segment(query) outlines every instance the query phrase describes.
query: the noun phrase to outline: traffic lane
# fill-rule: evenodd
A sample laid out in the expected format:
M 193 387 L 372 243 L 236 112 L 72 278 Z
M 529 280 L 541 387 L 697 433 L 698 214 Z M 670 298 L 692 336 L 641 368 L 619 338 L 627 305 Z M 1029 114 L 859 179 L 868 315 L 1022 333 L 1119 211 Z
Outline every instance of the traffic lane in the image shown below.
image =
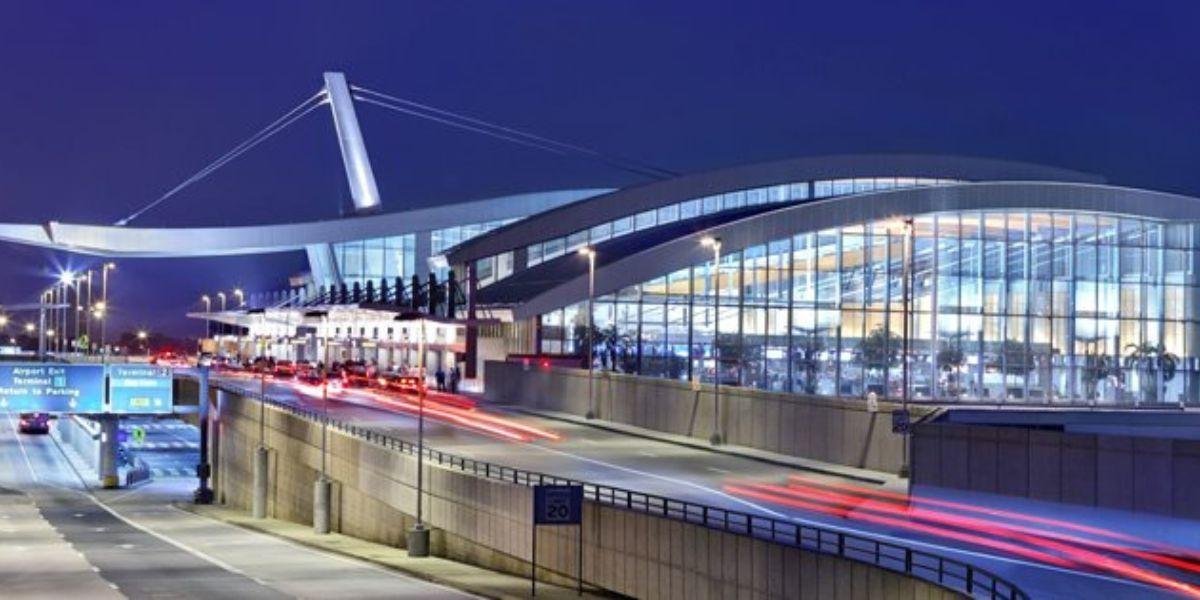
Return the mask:
M 1036 597 L 1075 598 L 1081 585 L 1114 598 L 1146 598 L 1164 594 L 1161 590 L 1133 582 L 1045 565 L 990 553 L 984 549 L 894 527 L 858 523 L 845 518 L 738 497 L 724 491 L 724 486 L 735 481 L 770 481 L 805 472 L 733 455 L 715 453 L 607 431 L 597 428 L 522 415 L 518 418 L 528 423 L 551 428 L 563 436 L 560 441 L 516 443 L 426 420 L 426 442 L 432 448 L 501 465 L 608 485 L 716 507 L 821 526 L 856 534 L 891 540 L 981 567 L 1014 581 Z M 318 413 L 325 409 L 337 420 L 409 441 L 416 440 L 416 418 L 375 403 L 365 394 L 347 389 L 345 397 L 331 394 L 328 403 L 283 383 L 267 381 L 268 396 Z
M 136 493 L 118 490 L 97 493 L 110 507 L 137 523 L 236 568 L 278 590 L 291 596 L 313 598 L 409 598 L 457 600 L 474 597 L 468 594 L 359 561 L 309 548 L 281 539 L 187 512 L 173 506 L 171 502 L 190 497 L 195 482 L 176 480 L 161 480 L 139 487 Z
M 240 598 L 271 599 L 288 597 L 243 576 L 223 569 L 200 557 L 134 527 L 106 510 L 86 495 L 82 485 L 49 436 L 27 436 L 21 442 L 36 477 L 36 484 L 27 491 L 45 520 L 94 567 L 97 574 L 129 597 L 216 598 Z
M 33 500 L 26 492 L 37 486 L 33 468 L 11 422 L 11 415 L 0 415 L 4 423 L 0 427 L 0 542 L 0 589 L 4 598 L 67 597 L 108 599 L 122 597 L 109 583 L 95 573 L 84 557 L 67 543 L 44 518 Z
M 131 418 L 123 420 L 121 425 L 124 441 L 123 445 L 128 452 L 144 461 L 154 477 L 190 477 L 195 475 L 195 468 L 199 461 L 199 431 L 195 426 L 172 419 Z M 133 433 L 136 428 L 140 428 L 144 433 L 144 439 L 140 444 Z

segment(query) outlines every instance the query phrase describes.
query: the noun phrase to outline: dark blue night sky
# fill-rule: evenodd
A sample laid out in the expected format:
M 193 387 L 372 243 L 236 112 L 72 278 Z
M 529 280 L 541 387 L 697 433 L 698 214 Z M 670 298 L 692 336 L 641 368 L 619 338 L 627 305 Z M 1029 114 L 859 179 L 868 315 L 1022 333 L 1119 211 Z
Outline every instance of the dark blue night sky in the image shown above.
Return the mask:
M 1197 2 L 661 2 L 604 0 L 591 2 L 123 2 L 6 2 L 0 5 L 0 196 L 6 221 L 110 223 L 154 198 L 320 88 L 322 70 L 345 70 L 352 82 L 684 172 L 791 156 L 860 152 L 929 152 L 1017 159 L 1100 173 L 1117 183 L 1200 195 L 1200 40 Z M 361 106 L 359 114 L 388 211 L 538 189 L 635 183 L 638 178 L 596 163 L 550 155 Z M 329 113 L 319 110 L 248 155 L 139 220 L 140 225 L 210 225 L 294 221 L 336 216 L 349 201 Z M 200 333 L 202 326 L 181 318 L 202 293 L 241 285 L 251 290 L 281 287 L 285 275 L 305 268 L 301 253 L 244 259 L 123 260 L 112 284 L 118 330 L 138 325 L 173 334 Z M 59 265 L 88 266 L 95 259 L 0 246 L 0 303 L 30 301 Z

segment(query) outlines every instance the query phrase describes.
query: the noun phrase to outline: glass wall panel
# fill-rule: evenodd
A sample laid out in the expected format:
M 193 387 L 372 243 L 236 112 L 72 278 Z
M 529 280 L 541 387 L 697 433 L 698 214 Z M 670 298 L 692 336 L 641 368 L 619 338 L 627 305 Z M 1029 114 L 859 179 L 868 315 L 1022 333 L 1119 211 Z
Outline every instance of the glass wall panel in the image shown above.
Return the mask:
M 1194 265 L 1200 253 L 1195 224 L 1170 224 L 1095 213 L 1010 210 L 920 215 L 913 220 L 911 245 L 904 220 L 892 219 L 794 235 L 743 248 L 722 249 L 718 283 L 710 260 L 621 291 L 613 303 L 598 306 L 614 341 L 604 367 L 654 376 L 705 381 L 821 396 L 903 398 L 934 402 L 1113 405 L 1120 406 L 1199 405 L 1200 290 Z M 579 319 L 576 306 L 541 316 L 542 351 L 568 352 L 577 347 L 571 324 Z M 338 245 L 339 259 L 367 270 L 361 243 Z M 813 194 L 866 187 L 866 180 L 816 182 Z M 742 201 L 774 201 L 780 191 L 772 188 L 741 195 Z

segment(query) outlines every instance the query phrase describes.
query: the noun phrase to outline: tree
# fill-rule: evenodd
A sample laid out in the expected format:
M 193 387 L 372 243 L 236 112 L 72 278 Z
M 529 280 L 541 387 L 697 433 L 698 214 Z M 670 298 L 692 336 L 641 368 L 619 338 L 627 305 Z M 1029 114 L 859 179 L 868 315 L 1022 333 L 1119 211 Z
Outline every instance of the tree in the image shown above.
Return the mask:
M 1111 376 L 1120 374 L 1119 364 L 1114 364 L 1107 356 L 1101 355 L 1093 351 L 1089 351 L 1084 356 L 1084 363 L 1082 368 L 1081 377 L 1084 387 L 1085 399 L 1090 400 L 1096 400 L 1099 383 Z
M 1030 373 L 1033 369 L 1031 362 L 1027 357 L 1025 343 L 1009 339 L 1003 342 L 995 359 L 989 366 L 1003 371 L 1005 375 L 1024 376 Z
M 966 362 L 966 356 L 959 344 L 955 343 L 943 346 L 936 355 L 936 362 L 939 369 L 945 374 L 946 383 L 945 392 L 954 398 L 962 393 L 957 379 L 958 371 Z
M 826 344 L 821 336 L 816 335 L 816 330 L 810 329 L 800 329 L 802 335 L 793 335 L 794 344 L 792 360 L 797 370 L 803 374 L 803 392 L 811 395 L 816 393 L 817 378 L 821 365 L 818 357 L 826 348 Z
M 860 342 L 858 359 L 866 370 L 879 371 L 898 366 L 900 362 L 903 343 L 902 337 L 880 326 L 874 329 Z
M 1136 370 L 1139 374 L 1139 381 L 1143 398 L 1156 400 L 1160 399 L 1160 393 L 1165 393 L 1165 384 L 1174 378 L 1178 369 L 1179 358 L 1166 350 L 1164 346 L 1148 343 L 1144 343 L 1140 345 L 1130 344 L 1126 348 L 1129 352 L 1125 358 L 1125 368 L 1131 370 Z M 1158 383 L 1160 374 L 1163 387 L 1159 387 Z

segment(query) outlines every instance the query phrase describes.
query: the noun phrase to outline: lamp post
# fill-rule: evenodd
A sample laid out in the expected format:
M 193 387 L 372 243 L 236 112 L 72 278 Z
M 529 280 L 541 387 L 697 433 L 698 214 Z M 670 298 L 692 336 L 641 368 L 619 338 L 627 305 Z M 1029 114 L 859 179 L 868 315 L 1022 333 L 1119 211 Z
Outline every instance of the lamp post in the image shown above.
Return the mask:
M 721 359 L 719 335 L 720 313 L 720 254 L 722 242 L 719 237 L 705 236 L 701 241 L 702 245 L 713 249 L 713 259 L 714 317 L 713 348 L 715 363 L 713 418 L 713 430 L 709 440 L 712 445 L 720 445 L 723 441 L 720 429 L 720 395 L 721 373 Z
M 902 296 L 903 332 L 902 357 L 902 410 L 904 417 L 905 426 L 903 430 L 902 461 L 898 475 L 903 478 L 908 478 L 910 468 L 909 461 L 910 423 L 908 411 L 908 405 L 910 397 L 910 349 L 911 327 L 911 283 L 912 271 L 914 220 L 911 216 L 904 220 L 904 236 Z
M 313 525 L 315 534 L 327 534 L 330 530 L 330 511 L 331 481 L 327 473 L 328 400 L 328 314 L 323 317 L 322 335 L 324 339 L 325 353 L 325 360 L 321 363 L 322 397 L 321 466 L 320 475 L 314 485 L 314 498 Z
M 424 423 L 424 408 L 426 392 L 425 369 L 425 354 L 426 332 L 425 318 L 421 316 L 419 348 L 420 382 L 419 392 L 417 466 L 417 496 L 416 523 L 413 529 L 408 532 L 407 543 L 408 557 L 427 557 L 429 553 L 429 544 L 430 534 L 423 522 L 423 461 L 424 447 L 423 443 Z
M 91 336 L 93 306 L 93 295 L 92 291 L 93 277 L 93 272 L 90 268 L 86 273 L 85 280 L 87 284 L 87 289 L 86 306 L 84 314 L 85 332 L 89 352 L 90 352 L 93 340 Z
M 217 293 L 217 296 L 220 301 L 221 307 L 221 311 L 223 314 L 226 310 L 226 300 L 227 298 L 225 293 L 222 291 Z M 218 334 L 223 334 L 225 330 L 224 324 L 222 321 L 218 329 Z
M 579 250 L 579 254 L 587 258 L 588 264 L 588 301 L 587 305 L 588 317 L 587 322 L 588 332 L 587 336 L 588 344 L 587 354 L 588 366 L 588 409 L 586 413 L 586 419 L 594 419 L 596 415 L 594 404 L 594 306 L 595 280 L 595 265 L 596 251 L 590 247 L 584 247 Z
M 211 312 L 211 297 L 205 294 L 200 297 L 205 306 L 206 319 L 205 317 L 206 330 L 205 337 L 207 338 L 211 337 L 211 320 L 210 316 Z
M 69 332 L 68 325 L 70 317 L 66 309 L 70 308 L 70 286 L 76 281 L 74 272 L 67 270 L 59 273 L 60 301 L 64 306 L 60 311 L 60 322 L 58 326 L 58 330 L 59 334 L 57 338 L 59 342 L 58 348 L 60 353 L 69 350 L 69 344 L 68 339 Z M 77 300 L 78 294 L 75 295 Z
M 108 351 L 106 344 L 106 335 L 107 313 L 108 304 L 107 301 L 107 290 L 108 272 L 117 268 L 115 263 L 109 262 L 102 265 L 102 286 L 101 313 L 100 317 L 101 321 L 101 336 L 100 340 L 101 344 L 102 362 L 106 362 Z

